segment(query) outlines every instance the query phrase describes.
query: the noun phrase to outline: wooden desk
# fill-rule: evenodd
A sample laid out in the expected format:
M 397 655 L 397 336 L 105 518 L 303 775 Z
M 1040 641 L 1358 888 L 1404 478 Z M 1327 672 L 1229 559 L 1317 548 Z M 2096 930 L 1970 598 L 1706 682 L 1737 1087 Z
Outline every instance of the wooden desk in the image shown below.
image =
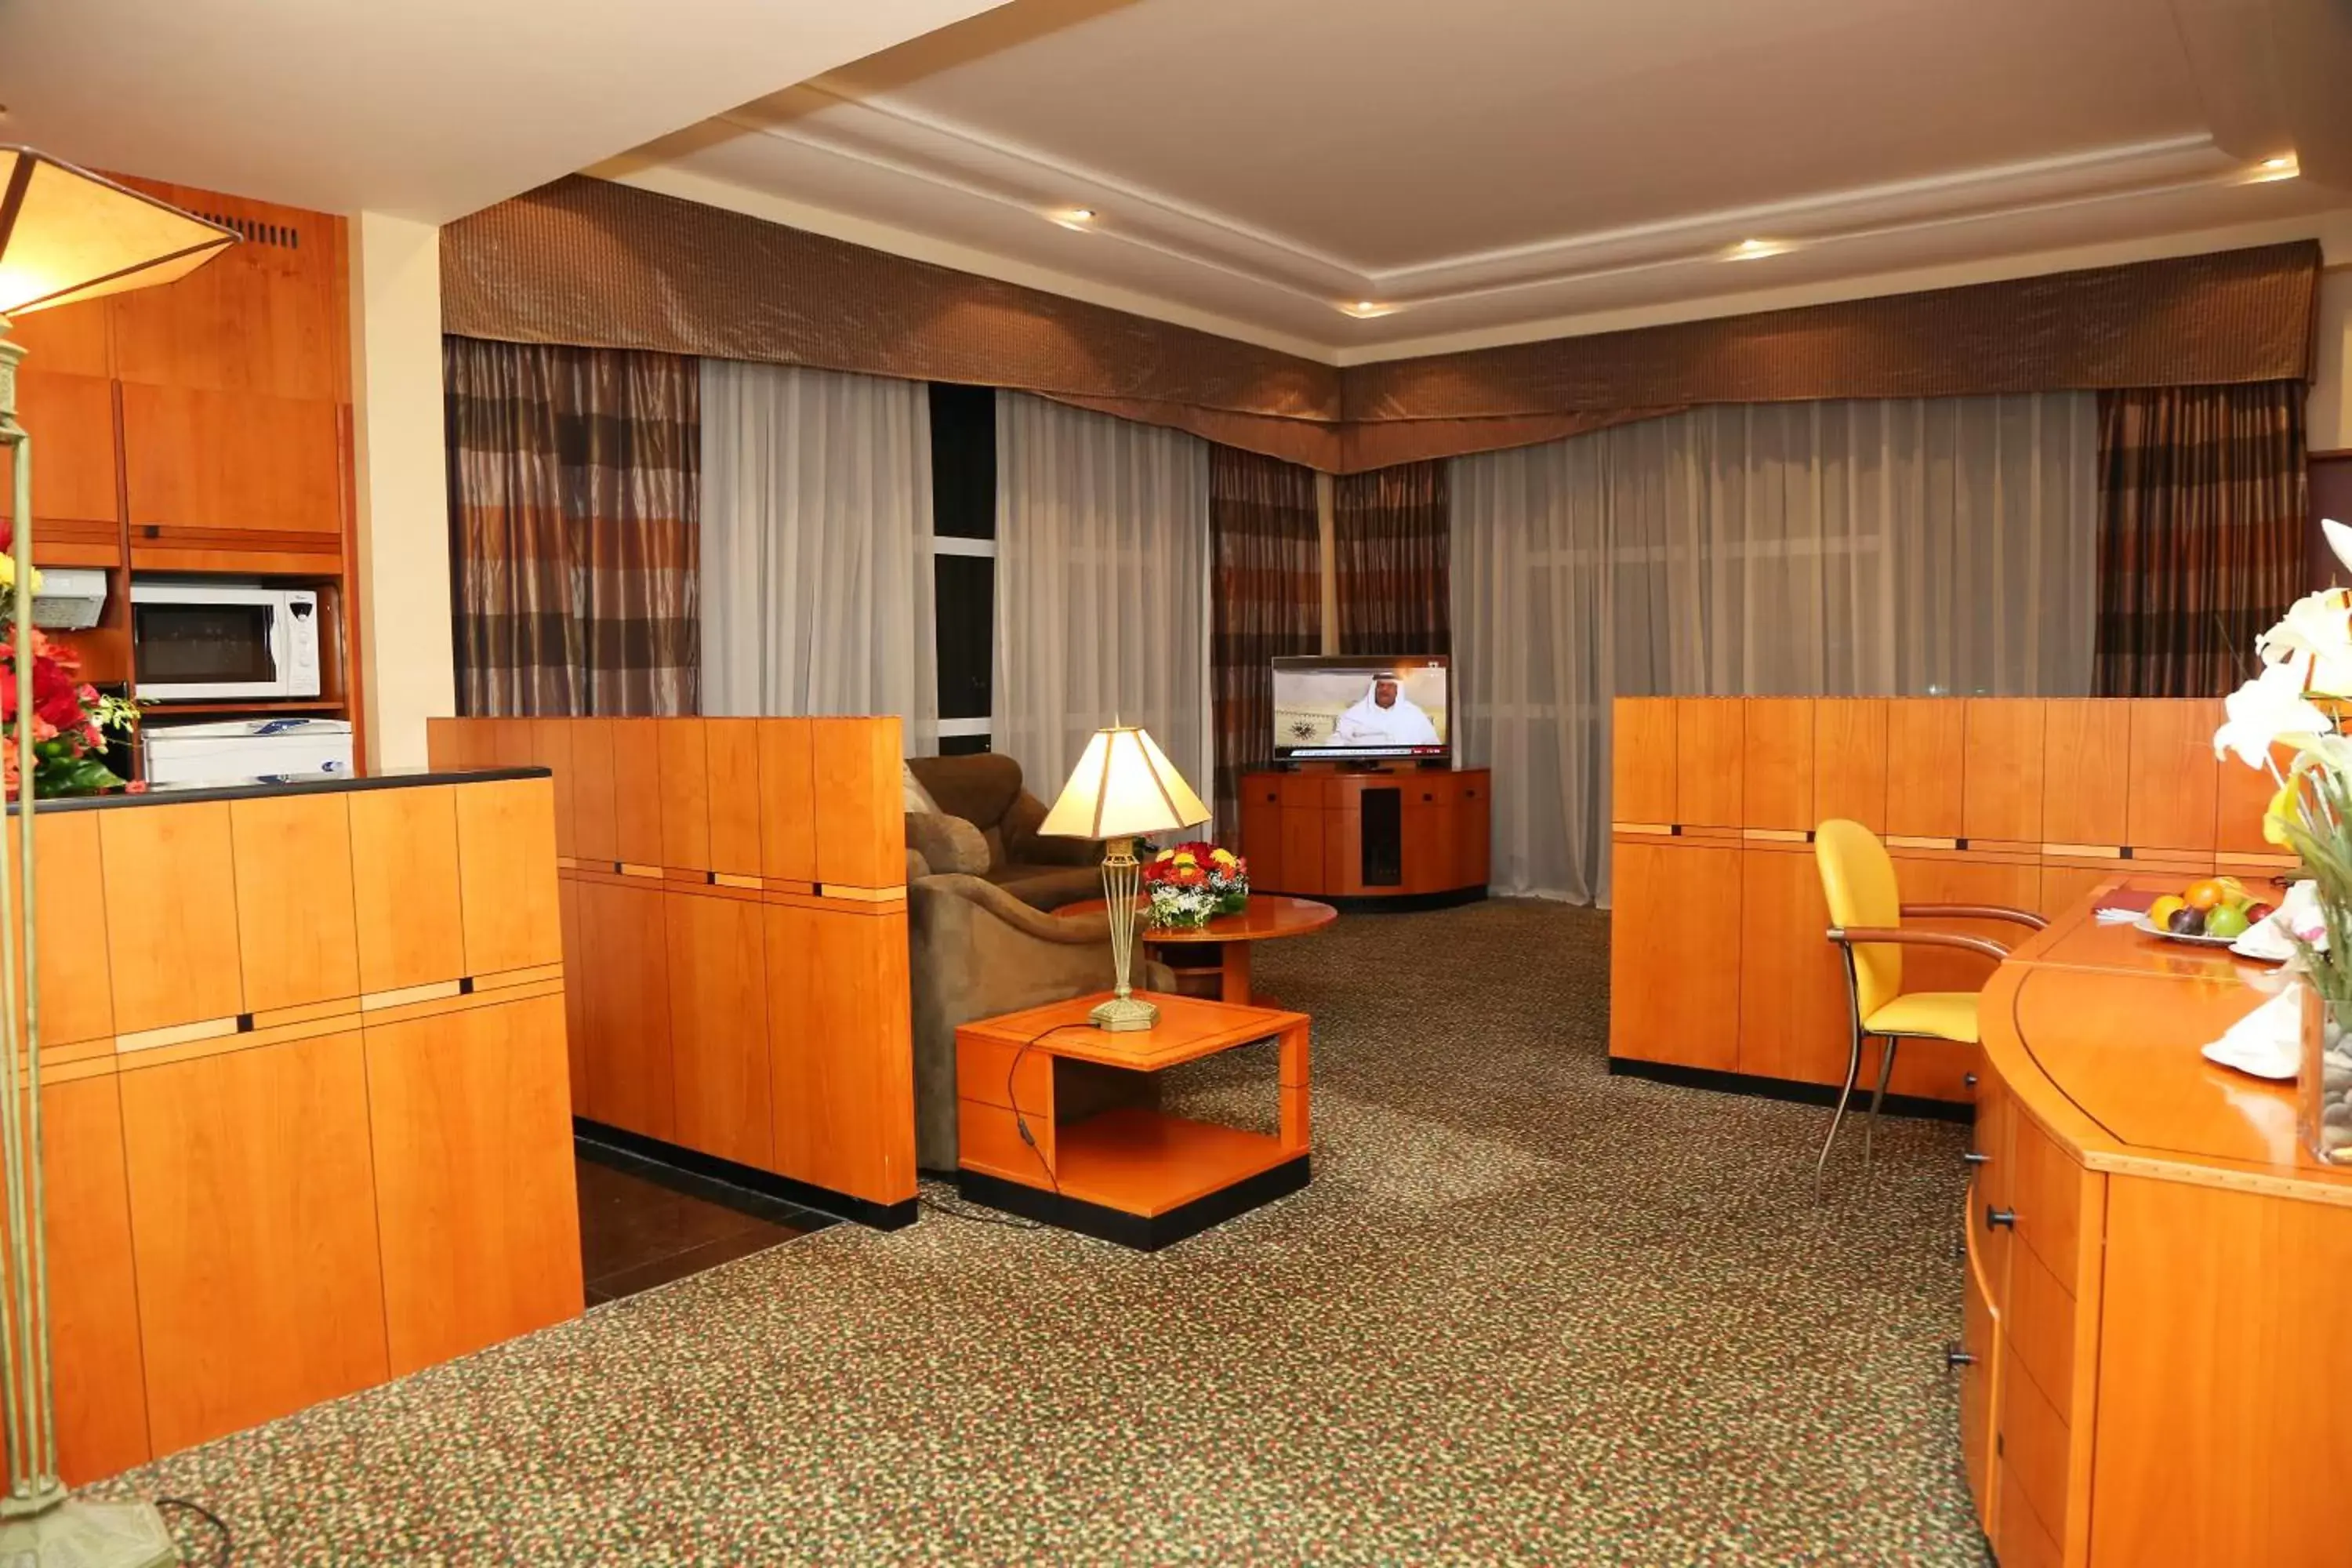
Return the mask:
M 1113 1033 L 1092 1027 L 1087 1016 L 1106 993 L 968 1024 L 957 1029 L 960 1184 L 965 1197 L 1143 1250 L 1158 1249 L 1306 1185 L 1309 1178 L 1308 1018 L 1301 1014 L 1165 994 L 1138 993 L 1160 1007 L 1160 1022 L 1148 1031 Z M 1267 1039 L 1278 1040 L 1278 1131 L 1271 1136 L 1141 1109 L 1118 1109 L 1076 1122 L 1056 1122 L 1055 1066 L 1076 1060 L 1148 1073 Z
M 2131 1568 L 2152 1563 L 2263 1563 L 2268 1568 L 2321 1568 L 2352 1560 L 2352 1429 L 2341 1411 L 2346 1288 L 2352 1279 L 2352 1175 L 2305 1153 L 2295 1136 L 2294 1091 L 2205 1062 L 2198 1048 L 2269 995 L 2247 983 L 2268 968 L 2094 921 L 2092 911 L 2118 886 L 2171 891 L 2172 877 L 2104 880 L 2000 964 L 1983 994 L 1984 1079 L 1979 1088 L 1967 1222 L 1969 1272 L 1960 1370 L 1962 1443 L 1979 1515 L 2004 1567 Z

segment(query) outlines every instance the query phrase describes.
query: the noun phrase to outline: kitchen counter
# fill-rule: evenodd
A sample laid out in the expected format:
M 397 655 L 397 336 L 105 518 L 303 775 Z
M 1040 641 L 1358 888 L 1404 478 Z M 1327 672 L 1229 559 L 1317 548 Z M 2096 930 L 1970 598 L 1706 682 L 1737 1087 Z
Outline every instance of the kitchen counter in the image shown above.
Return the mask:
M 43 803 L 36 816 L 39 1054 L 60 1445 L 66 1479 L 78 1484 L 579 1314 L 582 1301 L 551 784 L 543 769 L 524 767 L 250 784 Z
M 352 793 L 371 790 L 550 777 L 550 769 L 534 765 L 470 769 L 390 769 L 346 774 L 302 774 L 236 781 L 155 785 L 142 791 L 39 799 L 36 815 L 138 805 Z M 9 816 L 17 815 L 17 802 L 8 802 Z

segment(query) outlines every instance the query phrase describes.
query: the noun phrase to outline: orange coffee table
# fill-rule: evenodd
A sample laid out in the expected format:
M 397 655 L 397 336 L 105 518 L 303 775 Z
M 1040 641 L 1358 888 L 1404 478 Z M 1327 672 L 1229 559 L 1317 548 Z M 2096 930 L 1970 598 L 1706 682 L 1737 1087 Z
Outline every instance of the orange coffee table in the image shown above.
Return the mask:
M 1308 1052 L 1310 1020 L 1306 1015 L 1170 994 L 1136 993 L 1161 1009 L 1150 1030 L 1113 1033 L 1093 1027 L 1087 1016 L 1104 993 L 961 1026 L 956 1030 L 960 1189 L 969 1200 L 1144 1250 L 1157 1249 L 1307 1185 L 1309 1179 Z M 1142 1072 L 1155 1071 L 1271 1038 L 1278 1040 L 1278 1132 L 1272 1135 L 1208 1123 L 1144 1108 L 1119 1108 L 1069 1124 L 1055 1124 L 1056 1065 L 1076 1060 Z
M 1251 1005 L 1251 948 L 1255 942 L 1307 934 L 1332 922 L 1338 912 L 1332 905 L 1279 894 L 1253 894 L 1241 913 L 1213 917 L 1202 927 L 1183 930 L 1154 930 L 1139 923 L 1138 936 L 1149 945 L 1171 947 L 1210 944 L 1216 946 L 1221 984 L 1218 999 L 1230 1004 Z M 1060 907 L 1056 914 L 1075 916 L 1103 912 L 1107 901 L 1097 899 Z M 1176 968 L 1179 976 L 1199 971 Z

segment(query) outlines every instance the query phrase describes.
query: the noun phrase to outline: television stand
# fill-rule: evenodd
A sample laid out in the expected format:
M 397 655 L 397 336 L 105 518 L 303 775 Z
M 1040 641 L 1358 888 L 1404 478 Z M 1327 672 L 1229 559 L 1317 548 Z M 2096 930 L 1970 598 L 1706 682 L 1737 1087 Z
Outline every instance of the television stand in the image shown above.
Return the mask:
M 1465 902 L 1485 897 L 1490 861 L 1490 773 L 1485 769 L 1423 770 L 1407 763 L 1351 768 L 1336 761 L 1284 772 L 1253 771 L 1242 779 L 1242 851 L 1249 859 L 1253 889 L 1313 898 L 1359 909 L 1411 909 Z

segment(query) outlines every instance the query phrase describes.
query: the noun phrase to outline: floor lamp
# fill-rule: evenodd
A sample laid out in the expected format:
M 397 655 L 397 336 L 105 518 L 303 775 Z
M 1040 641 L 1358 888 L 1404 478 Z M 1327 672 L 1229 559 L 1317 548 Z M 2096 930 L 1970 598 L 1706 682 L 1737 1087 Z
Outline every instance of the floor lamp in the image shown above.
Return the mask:
M 16 720 L 13 736 L 22 797 L 16 816 L 16 879 L 0 873 L 0 934 L 12 939 L 22 966 L 0 960 L 0 1216 L 7 1242 L 0 1262 L 0 1441 L 7 1449 L 7 1490 L 0 1499 L 0 1563 L 83 1568 L 139 1568 L 178 1562 L 178 1552 L 152 1504 L 96 1503 L 71 1497 L 59 1478 L 50 1352 L 37 1024 L 32 727 L 31 600 L 33 542 L 30 438 L 16 416 L 16 377 L 26 351 L 8 338 L 10 316 L 176 279 L 237 240 L 236 232 L 26 148 L 0 144 L 0 448 L 13 457 L 13 645 L 16 648 Z

